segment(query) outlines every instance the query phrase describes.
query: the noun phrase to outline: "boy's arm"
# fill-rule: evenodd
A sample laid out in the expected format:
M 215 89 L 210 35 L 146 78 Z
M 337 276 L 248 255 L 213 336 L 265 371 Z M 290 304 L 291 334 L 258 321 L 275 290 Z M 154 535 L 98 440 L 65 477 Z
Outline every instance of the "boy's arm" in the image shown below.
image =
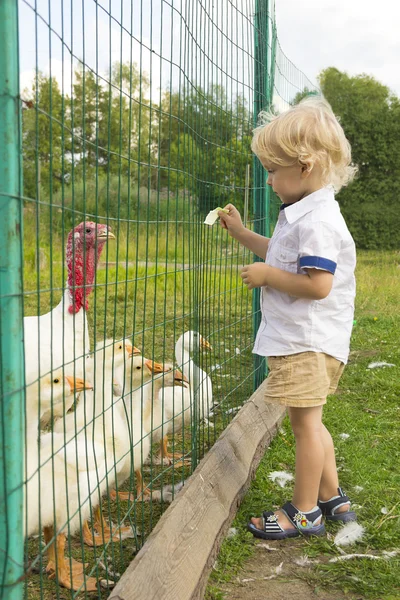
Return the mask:
M 229 235 L 235 239 L 255 254 L 264 260 L 268 249 L 269 239 L 246 228 L 243 224 L 238 210 L 232 204 L 228 204 L 225 209 L 229 210 L 229 213 L 219 212 L 218 214 L 220 218 L 220 225 L 228 231 Z
M 243 268 L 241 276 L 248 289 L 252 289 L 257 287 L 268 286 L 288 294 L 295 297 L 318 300 L 326 298 L 329 294 L 331 290 L 333 282 L 333 274 L 327 271 L 311 268 L 307 269 L 307 274 L 298 274 L 289 272 L 261 263 L 254 263 Z

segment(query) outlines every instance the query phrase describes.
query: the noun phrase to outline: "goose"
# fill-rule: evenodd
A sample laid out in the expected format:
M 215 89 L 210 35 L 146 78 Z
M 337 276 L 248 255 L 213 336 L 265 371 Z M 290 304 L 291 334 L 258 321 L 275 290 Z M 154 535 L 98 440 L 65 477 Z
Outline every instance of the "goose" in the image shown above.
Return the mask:
M 90 351 L 90 345 L 88 325 L 86 313 L 88 309 L 88 298 L 93 288 L 97 266 L 105 243 L 115 237 L 108 226 L 89 222 L 83 222 L 69 232 L 66 249 L 66 263 L 68 274 L 65 292 L 59 304 L 52 311 L 40 316 L 30 316 L 24 318 L 24 339 L 29 341 L 29 352 L 25 351 L 25 382 L 29 384 L 51 371 L 65 365 L 70 373 L 82 378 L 84 371 L 84 356 Z

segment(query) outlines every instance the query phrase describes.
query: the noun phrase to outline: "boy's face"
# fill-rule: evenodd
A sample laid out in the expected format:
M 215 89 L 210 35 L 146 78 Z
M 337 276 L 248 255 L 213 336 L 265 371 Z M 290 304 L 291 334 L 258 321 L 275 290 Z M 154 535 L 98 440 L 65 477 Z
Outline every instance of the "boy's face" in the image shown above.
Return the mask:
M 310 192 L 308 190 L 309 179 L 304 175 L 307 167 L 301 165 L 285 166 L 271 164 L 269 165 L 264 165 L 268 173 L 267 184 L 271 186 L 273 190 L 285 204 L 291 204 L 298 201 Z

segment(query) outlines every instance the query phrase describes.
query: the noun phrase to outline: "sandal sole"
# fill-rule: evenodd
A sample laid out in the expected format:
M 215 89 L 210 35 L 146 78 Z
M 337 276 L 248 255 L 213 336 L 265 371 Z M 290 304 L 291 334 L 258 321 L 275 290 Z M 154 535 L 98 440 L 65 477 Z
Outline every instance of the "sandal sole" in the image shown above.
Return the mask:
M 357 520 L 357 516 L 355 512 L 351 511 L 347 511 L 349 512 L 340 513 L 333 515 L 325 515 L 325 520 L 328 521 L 344 522 L 344 523 L 348 522 L 355 521 Z
M 325 534 L 326 530 L 324 524 L 322 524 L 317 527 L 307 530 L 303 531 L 297 530 L 288 530 L 283 532 L 271 533 L 267 533 L 255 527 L 252 523 L 248 523 L 247 526 L 248 531 L 252 533 L 254 537 L 267 540 L 278 540 L 303 536 L 306 537 L 317 536 L 321 536 Z

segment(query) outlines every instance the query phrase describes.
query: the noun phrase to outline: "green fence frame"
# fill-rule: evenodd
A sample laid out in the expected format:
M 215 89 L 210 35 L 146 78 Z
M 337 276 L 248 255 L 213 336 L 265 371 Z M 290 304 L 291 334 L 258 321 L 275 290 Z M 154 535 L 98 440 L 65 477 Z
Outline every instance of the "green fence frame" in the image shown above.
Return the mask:
M 2 402 L 0 408 L 0 585 L 2 589 L 2 598 L 13 600 L 22 597 L 23 589 L 22 581 L 24 556 L 23 519 L 23 474 L 24 388 L 23 331 L 22 260 L 21 254 L 22 242 L 22 184 L 19 83 L 18 52 L 18 13 L 17 0 L 1 0 L 0 5 L 0 221 L 1 225 L 0 244 L 0 375 Z
M 269 59 L 270 55 L 270 22 L 269 0 L 257 0 L 255 17 L 254 64 L 254 106 L 253 113 L 255 126 L 260 111 L 270 108 L 272 95 L 271 80 L 271 63 Z M 270 236 L 270 191 L 266 183 L 266 173 L 258 158 L 254 156 L 253 163 L 254 182 L 253 193 L 254 217 L 254 231 L 265 236 Z M 253 382 L 254 390 L 259 387 L 266 375 L 266 359 L 254 354 L 254 371 Z M 253 317 L 253 335 L 255 336 L 261 322 L 260 297 L 260 290 L 254 288 L 252 297 Z M 262 262 L 261 258 L 254 254 L 254 262 Z

